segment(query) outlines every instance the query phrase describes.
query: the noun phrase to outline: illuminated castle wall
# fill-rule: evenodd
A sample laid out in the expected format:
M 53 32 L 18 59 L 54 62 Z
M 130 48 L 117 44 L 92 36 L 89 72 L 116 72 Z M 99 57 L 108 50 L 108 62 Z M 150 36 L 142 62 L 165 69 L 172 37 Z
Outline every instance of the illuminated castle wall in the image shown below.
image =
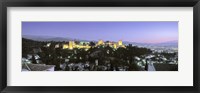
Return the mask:
M 97 44 L 96 45 L 96 46 L 105 45 L 112 47 L 116 49 L 120 47 L 121 47 L 125 48 L 125 44 L 124 46 L 122 40 L 119 40 L 117 43 L 113 42 L 103 42 L 103 40 L 99 40 Z
M 103 40 L 99 40 L 97 44 L 98 45 L 103 45 L 104 43 L 104 41 Z
M 68 49 L 69 47 L 69 45 L 67 44 L 63 44 L 63 49 Z
M 118 43 L 119 47 L 120 46 L 124 45 L 122 44 L 122 40 L 119 40 Z
M 71 49 L 75 48 L 76 45 L 74 41 L 69 41 L 69 49 Z
M 87 49 L 91 48 L 91 45 L 90 47 L 88 42 L 84 43 L 86 44 L 84 46 L 82 41 L 80 44 L 77 44 L 73 41 L 69 41 L 69 43 L 67 44 L 63 44 L 63 49 L 71 49 L 71 50 L 75 48 L 82 48 Z M 121 47 L 125 48 L 125 44 L 124 46 L 122 40 L 120 40 L 117 42 L 105 42 L 105 44 L 103 40 L 99 40 L 96 45 L 96 47 L 99 46 L 103 45 L 104 46 L 108 45 L 109 46 L 116 49 L 120 47 Z
M 70 49 L 71 50 L 75 48 L 81 48 L 88 49 L 92 47 L 90 46 L 87 44 L 88 45 L 83 45 L 77 44 L 73 41 L 69 41 L 69 44 L 63 44 L 63 49 Z

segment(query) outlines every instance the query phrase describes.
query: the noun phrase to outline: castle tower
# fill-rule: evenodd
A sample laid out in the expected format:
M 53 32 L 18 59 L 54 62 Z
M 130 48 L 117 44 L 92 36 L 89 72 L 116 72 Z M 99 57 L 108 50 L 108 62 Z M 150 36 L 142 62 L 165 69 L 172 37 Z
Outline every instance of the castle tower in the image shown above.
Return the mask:
M 63 49 L 67 49 L 69 47 L 68 44 L 64 44 L 63 47 Z
M 69 49 L 73 49 L 75 46 L 75 42 L 73 41 L 69 41 Z
M 119 46 L 122 46 L 123 45 L 122 40 L 119 40 L 118 43 Z
M 99 40 L 97 45 L 103 45 L 104 44 L 103 40 Z
M 117 44 L 115 44 L 113 45 L 114 49 L 117 49 Z

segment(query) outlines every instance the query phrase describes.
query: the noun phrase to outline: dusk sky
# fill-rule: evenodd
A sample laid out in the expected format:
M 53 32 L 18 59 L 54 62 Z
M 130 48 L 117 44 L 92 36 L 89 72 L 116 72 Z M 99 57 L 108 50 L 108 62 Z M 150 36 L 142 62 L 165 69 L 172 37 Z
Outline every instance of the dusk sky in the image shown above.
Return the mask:
M 44 36 L 49 36 L 60 37 L 77 39 L 84 40 L 93 40 L 97 41 L 101 39 L 105 41 L 116 41 L 120 40 L 125 41 L 143 43 L 158 43 L 170 41 L 178 40 L 178 22 L 22 22 L 22 35 Z

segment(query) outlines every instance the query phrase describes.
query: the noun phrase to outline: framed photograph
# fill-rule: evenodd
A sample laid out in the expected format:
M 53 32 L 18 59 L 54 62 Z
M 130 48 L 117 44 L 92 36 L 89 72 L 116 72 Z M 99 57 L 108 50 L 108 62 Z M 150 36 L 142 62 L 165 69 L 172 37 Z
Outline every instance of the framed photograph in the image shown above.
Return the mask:
M 1 28 L 1 39 L 0 43 L 1 47 L 0 76 L 1 92 L 15 93 L 48 92 L 56 93 L 63 92 L 71 92 L 75 93 L 90 92 L 118 92 L 122 93 L 127 92 L 145 93 L 154 92 L 164 93 L 168 92 L 177 93 L 199 93 L 199 36 L 199 18 L 200 4 L 199 0 L 137 0 L 85 0 L 51 0 L 47 1 L 33 0 L 8 0 L 0 2 Z

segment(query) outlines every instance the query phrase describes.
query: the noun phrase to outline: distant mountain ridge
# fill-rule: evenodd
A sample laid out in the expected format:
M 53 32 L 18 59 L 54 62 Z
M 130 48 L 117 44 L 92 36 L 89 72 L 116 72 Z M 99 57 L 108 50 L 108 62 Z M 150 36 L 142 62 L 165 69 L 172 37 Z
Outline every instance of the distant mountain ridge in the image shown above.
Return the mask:
M 130 44 L 138 46 L 147 47 L 153 46 L 162 47 L 178 47 L 178 41 L 176 40 L 172 41 L 170 41 L 158 43 L 144 43 L 132 42 L 124 41 L 123 43 L 126 45 Z
M 58 37 L 50 36 L 40 36 L 26 35 L 21 36 L 24 38 L 33 40 L 38 41 L 68 41 L 73 40 L 75 39 L 69 38 Z
M 172 41 L 171 41 L 160 43 L 155 44 L 158 46 L 167 46 L 178 47 L 178 41 L 176 40 Z
M 21 36 L 24 38 L 33 40 L 38 41 L 58 41 L 56 42 L 61 41 L 67 41 L 74 40 L 85 41 L 89 42 L 89 40 L 83 40 L 77 39 L 67 38 L 61 37 L 47 36 L 40 36 L 26 35 Z M 132 42 L 124 41 L 122 42 L 126 45 L 130 44 L 140 46 L 161 46 L 174 47 L 178 47 L 178 41 L 176 40 L 172 41 L 170 41 L 159 43 L 154 43 L 156 44 L 152 43 L 144 43 Z
M 67 38 L 62 37 L 48 36 L 41 36 L 27 35 L 22 35 L 23 38 L 29 39 L 37 41 L 57 41 L 55 42 L 64 41 L 70 41 L 74 40 L 81 41 L 89 42 L 92 40 L 83 40 L 71 38 L 65 37 Z

